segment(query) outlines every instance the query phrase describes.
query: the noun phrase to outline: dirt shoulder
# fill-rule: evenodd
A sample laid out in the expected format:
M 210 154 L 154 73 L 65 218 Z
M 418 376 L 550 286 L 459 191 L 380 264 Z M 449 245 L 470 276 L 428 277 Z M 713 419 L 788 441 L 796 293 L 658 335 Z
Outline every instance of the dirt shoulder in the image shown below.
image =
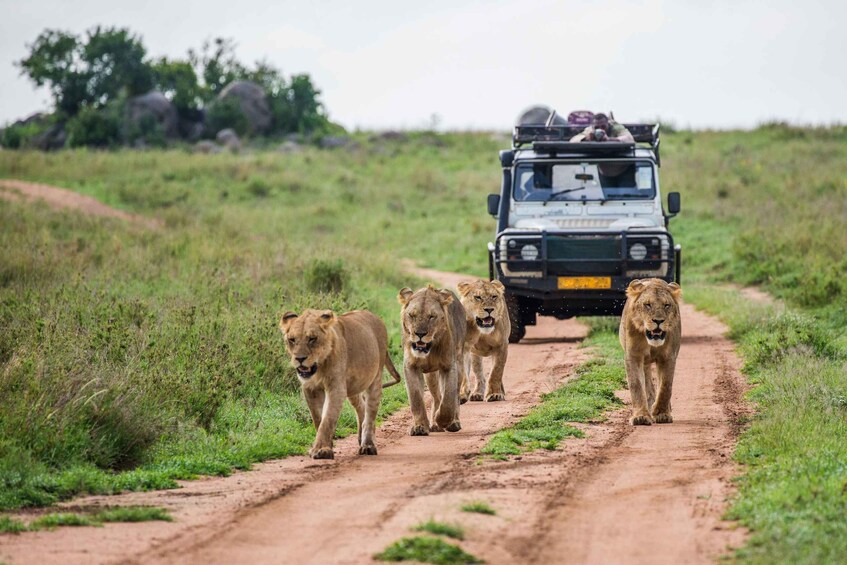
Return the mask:
M 582 426 L 589 437 L 564 441 L 559 450 L 536 452 L 504 462 L 479 459 L 478 452 L 494 432 L 518 420 L 548 392 L 564 384 L 587 353 L 577 347 L 587 331 L 580 323 L 540 318 L 522 343 L 511 347 L 505 377 L 507 402 L 463 404 L 461 432 L 417 437 L 408 436 L 409 410 L 402 410 L 387 420 L 377 432 L 378 457 L 358 457 L 353 436 L 339 442 L 334 462 L 295 457 L 258 465 L 255 471 L 186 483 L 180 490 L 75 500 L 75 506 L 143 504 L 167 507 L 177 520 L 172 523 L 110 524 L 103 528 L 86 528 L 0 536 L 0 561 L 51 563 L 133 562 L 138 563 L 367 563 L 387 545 L 411 533 L 409 528 L 431 518 L 464 526 L 463 548 L 490 563 L 616 563 L 710 563 L 729 545 L 741 543 L 745 534 L 720 520 L 736 469 L 730 458 L 736 436 L 733 422 L 739 410 L 743 386 L 732 344 L 724 335 L 726 327 L 688 306 L 683 308 L 684 334 L 673 398 L 675 424 L 634 429 L 625 422 L 629 410 L 615 411 L 606 422 Z M 497 510 L 496 516 L 460 512 L 461 504 L 482 500 Z M 431 271 L 419 274 L 452 285 L 457 280 Z

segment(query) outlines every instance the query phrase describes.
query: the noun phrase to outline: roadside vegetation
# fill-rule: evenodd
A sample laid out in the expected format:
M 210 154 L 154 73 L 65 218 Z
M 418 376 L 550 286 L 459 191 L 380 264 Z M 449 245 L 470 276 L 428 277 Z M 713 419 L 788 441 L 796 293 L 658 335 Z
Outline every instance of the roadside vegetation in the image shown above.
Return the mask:
M 354 143 L 338 151 L 309 148 L 294 154 L 250 150 L 241 155 L 190 155 L 181 150 L 137 152 L 0 152 L 0 177 L 47 182 L 90 195 L 120 209 L 163 219 L 160 231 L 36 206 L 0 202 L 0 392 L 5 408 L 0 414 L 0 508 L 40 505 L 81 493 L 173 486 L 173 479 L 246 467 L 259 459 L 304 452 L 314 434 L 275 325 L 282 309 L 367 307 L 387 320 L 395 364 L 400 360 L 396 291 L 415 282 L 404 274 L 398 258 L 412 258 L 429 267 L 485 275 L 485 247 L 495 225 L 485 212 L 485 195 L 499 189 L 497 150 L 509 145 L 507 136 L 419 133 L 390 136 L 356 134 Z M 847 127 L 799 128 L 770 123 L 750 132 L 679 132 L 664 136 L 662 188 L 682 192 L 683 212 L 671 225 L 683 249 L 685 299 L 724 318 L 741 347 L 757 413 L 740 439 L 737 457 L 746 465 L 730 515 L 754 531 L 749 544 L 734 557 L 743 562 L 832 561 L 847 551 L 843 502 L 846 401 L 847 255 Z M 756 305 L 728 284 L 757 284 L 785 303 L 784 307 Z M 402 387 L 392 387 L 382 409 L 388 412 L 405 402 Z M 614 349 L 612 327 L 591 337 Z M 356 424 L 348 410 L 340 433 L 350 432 Z M 590 370 L 612 370 L 614 360 Z M 520 439 L 524 445 L 551 439 Z
M 51 513 L 40 516 L 26 524 L 19 520 L 6 516 L 0 516 L 0 533 L 18 533 L 26 531 L 36 531 L 66 526 L 102 526 L 103 523 L 114 522 L 173 521 L 171 516 L 165 509 L 154 507 L 114 507 L 90 513 L 68 512 Z
M 488 504 L 482 501 L 473 501 L 462 505 L 461 510 L 465 512 L 474 513 L 478 513 L 488 515 L 496 515 L 496 511 Z
M 438 522 L 432 519 L 431 519 L 426 522 L 420 524 L 413 529 L 416 531 L 427 532 L 432 534 L 445 536 L 460 540 L 464 539 L 464 530 L 459 524 L 449 524 Z
M 404 561 L 410 561 L 426 563 L 432 563 L 438 565 L 465 564 L 475 564 L 485 562 L 480 559 L 465 552 L 457 546 L 446 542 L 438 538 L 423 536 L 403 538 L 373 557 L 378 560 L 399 562 Z

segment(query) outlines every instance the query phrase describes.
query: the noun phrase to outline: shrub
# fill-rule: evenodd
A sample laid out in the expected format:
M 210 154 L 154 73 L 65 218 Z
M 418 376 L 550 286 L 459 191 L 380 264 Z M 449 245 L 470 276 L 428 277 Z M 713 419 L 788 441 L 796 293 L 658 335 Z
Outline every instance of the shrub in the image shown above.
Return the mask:
M 86 107 L 74 117 L 68 121 L 67 127 L 68 135 L 68 146 L 73 147 L 89 146 L 98 147 L 110 147 L 120 143 L 121 120 L 111 108 L 99 110 L 92 107 Z
M 341 293 L 344 289 L 349 280 L 349 276 L 345 268 L 342 260 L 323 260 L 319 259 L 311 262 L 305 271 L 304 275 L 307 286 L 312 292 L 333 293 Z
M 222 129 L 230 128 L 240 135 L 245 135 L 248 131 L 249 127 L 249 123 L 237 100 L 230 98 L 231 99 L 218 100 L 209 106 L 206 117 L 207 131 L 213 136 Z

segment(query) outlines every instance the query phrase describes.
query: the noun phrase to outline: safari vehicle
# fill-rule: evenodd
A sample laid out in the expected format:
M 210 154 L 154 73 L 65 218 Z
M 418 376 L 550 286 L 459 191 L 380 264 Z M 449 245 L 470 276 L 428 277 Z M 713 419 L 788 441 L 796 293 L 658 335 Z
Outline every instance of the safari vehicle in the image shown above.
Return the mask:
M 651 277 L 680 282 L 681 252 L 667 228 L 669 220 L 681 210 L 679 192 L 668 193 L 667 210 L 663 209 L 659 181 L 659 124 L 623 124 L 632 134 L 636 143 L 610 142 L 569 142 L 572 137 L 582 132 L 593 115 L 585 112 L 573 112 L 566 122 L 552 111 L 544 123 L 519 122 L 514 128 L 512 149 L 500 151 L 502 171 L 501 192 L 488 197 L 488 212 L 497 219 L 496 239 L 488 245 L 490 278 L 504 283 L 512 326 L 510 341 L 516 343 L 525 336 L 526 326 L 535 324 L 538 315 L 567 319 L 574 316 L 620 315 L 625 301 L 625 290 L 632 279 Z

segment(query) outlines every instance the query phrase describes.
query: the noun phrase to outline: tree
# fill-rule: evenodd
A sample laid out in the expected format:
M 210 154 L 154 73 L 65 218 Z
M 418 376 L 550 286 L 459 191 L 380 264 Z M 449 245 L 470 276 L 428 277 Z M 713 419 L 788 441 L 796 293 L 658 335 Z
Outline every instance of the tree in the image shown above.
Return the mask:
M 208 102 L 214 99 L 226 85 L 235 80 L 245 78 L 248 70 L 234 57 L 235 44 L 233 40 L 219 37 L 212 40 L 206 40 L 199 53 L 193 50 L 189 50 L 189 60 L 203 80 L 204 88 L 203 92 L 205 101 Z
M 87 32 L 88 38 L 82 50 L 82 59 L 87 67 L 89 78 L 89 92 L 93 102 L 102 105 L 122 94 L 133 96 L 144 94 L 153 88 L 153 73 L 149 64 L 145 61 L 146 49 L 139 38 L 131 34 L 129 30 L 124 28 L 102 28 L 99 26 Z
M 17 63 L 19 67 L 38 86 L 48 85 L 58 110 L 68 117 L 77 114 L 83 106 L 103 107 L 110 101 L 122 95 L 132 96 L 146 92 L 153 86 L 153 73 L 145 59 L 146 51 L 140 39 L 124 28 L 103 28 L 99 26 L 88 31 L 85 43 L 74 35 L 58 30 L 46 30 L 40 34 L 34 43 L 28 46 L 30 55 Z
M 180 116 L 186 119 L 195 120 L 198 116 L 199 109 L 203 99 L 203 89 L 199 83 L 197 75 L 194 68 L 188 60 L 171 60 L 166 57 L 161 57 L 151 66 L 156 87 L 171 100 Z
M 26 45 L 30 50 L 29 56 L 18 62 L 22 74 L 26 74 L 39 87 L 47 85 L 54 99 L 57 110 L 69 115 L 75 114 L 87 99 L 87 86 L 90 77 L 84 70 L 79 59 L 80 45 L 77 37 L 62 31 L 49 29 L 42 32 L 32 44 Z

